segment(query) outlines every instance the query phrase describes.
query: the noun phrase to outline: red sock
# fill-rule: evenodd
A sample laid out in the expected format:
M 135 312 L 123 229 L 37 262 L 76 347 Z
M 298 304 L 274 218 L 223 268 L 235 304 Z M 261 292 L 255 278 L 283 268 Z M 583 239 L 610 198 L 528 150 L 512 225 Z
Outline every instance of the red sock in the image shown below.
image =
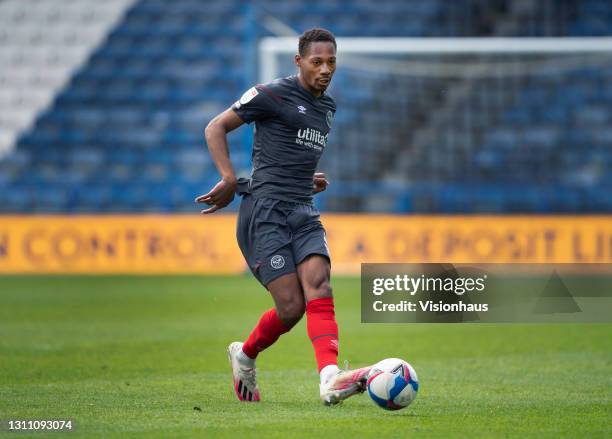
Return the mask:
M 273 308 L 264 313 L 244 344 L 242 350 L 248 357 L 255 359 L 259 353 L 267 348 L 277 341 L 280 336 L 289 331 L 278 317 L 276 310 Z
M 335 318 L 333 297 L 315 299 L 308 302 L 306 307 L 307 323 L 307 332 L 314 348 L 319 373 L 326 365 L 337 365 L 338 349 L 338 327 Z

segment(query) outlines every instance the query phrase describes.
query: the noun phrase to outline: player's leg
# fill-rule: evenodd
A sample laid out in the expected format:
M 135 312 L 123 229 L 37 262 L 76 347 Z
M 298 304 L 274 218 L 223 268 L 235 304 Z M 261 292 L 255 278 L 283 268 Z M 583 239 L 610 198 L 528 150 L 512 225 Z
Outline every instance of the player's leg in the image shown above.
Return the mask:
M 232 366 L 236 396 L 243 401 L 259 401 L 260 396 L 256 381 L 255 360 L 260 352 L 272 345 L 284 333 L 288 332 L 300 319 L 304 312 L 304 298 L 295 271 L 295 265 L 291 249 L 285 245 L 290 241 L 290 234 L 281 212 L 276 208 L 274 200 L 254 200 L 251 196 L 243 197 L 239 213 L 237 232 L 239 246 L 253 274 L 271 293 L 275 306 L 263 313 L 245 342 L 233 342 L 227 350 Z
M 335 316 L 333 297 L 330 282 L 330 264 L 327 258 L 318 254 L 311 254 L 298 264 L 297 272 L 301 287 L 306 301 L 307 331 L 313 345 L 318 369 L 323 377 L 337 371 L 338 343 L 338 327 Z
M 298 323 L 304 313 L 305 307 L 304 298 L 296 273 L 288 273 L 268 283 L 267 287 L 274 301 L 275 306 L 264 313 L 244 344 L 242 350 L 248 357 L 254 361 L 258 354 L 270 346 L 283 334 L 287 332 Z
M 330 280 L 330 263 L 329 252 L 326 241 L 325 231 L 320 221 L 319 213 L 312 205 L 297 204 L 288 219 L 288 223 L 292 230 L 292 249 L 297 265 L 297 275 L 306 300 L 307 330 L 314 348 L 318 369 L 324 381 L 338 370 L 337 364 L 338 348 L 338 327 L 335 319 L 334 304 Z
M 329 253 L 326 241 L 325 231 L 320 221 L 319 213 L 312 205 L 297 204 L 288 219 L 288 223 L 292 230 L 292 249 L 297 265 L 297 274 L 306 301 L 307 331 L 314 348 L 318 369 L 323 381 L 338 371 L 337 363 L 338 349 L 338 328 L 335 318 L 333 297 L 330 282 L 330 264 Z
M 235 342 L 230 345 L 228 352 L 234 375 L 234 388 L 239 401 L 260 401 L 260 394 L 256 379 L 256 373 L 255 360 L 260 352 L 266 349 L 276 342 L 281 335 L 289 331 L 302 317 L 305 307 L 303 295 L 295 273 L 288 273 L 268 283 L 267 287 L 273 298 L 275 306 L 263 313 L 254 329 L 244 343 Z
M 330 405 L 337 404 L 349 397 L 365 391 L 365 383 L 371 367 L 342 371 L 338 368 L 338 327 L 335 317 L 334 305 L 332 291 L 330 284 L 330 265 L 328 257 L 318 254 L 310 254 L 298 266 L 298 275 L 307 304 L 306 309 L 308 335 L 312 342 L 321 379 L 320 396 L 323 402 Z

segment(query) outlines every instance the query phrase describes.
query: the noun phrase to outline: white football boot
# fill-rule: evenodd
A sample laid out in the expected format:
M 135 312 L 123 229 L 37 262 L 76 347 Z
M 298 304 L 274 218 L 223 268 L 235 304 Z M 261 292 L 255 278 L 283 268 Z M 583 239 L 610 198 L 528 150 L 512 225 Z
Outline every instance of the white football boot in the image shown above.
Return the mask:
M 260 395 L 256 380 L 256 368 L 246 366 L 240 363 L 236 355 L 241 351 L 243 344 L 242 342 L 234 342 L 229 345 L 227 352 L 232 369 L 234 390 L 239 400 L 245 402 L 260 402 Z
M 362 368 L 353 370 L 340 370 L 323 384 L 320 384 L 320 398 L 325 405 L 335 405 L 350 397 L 359 393 L 363 393 L 366 389 L 366 382 L 372 366 Z

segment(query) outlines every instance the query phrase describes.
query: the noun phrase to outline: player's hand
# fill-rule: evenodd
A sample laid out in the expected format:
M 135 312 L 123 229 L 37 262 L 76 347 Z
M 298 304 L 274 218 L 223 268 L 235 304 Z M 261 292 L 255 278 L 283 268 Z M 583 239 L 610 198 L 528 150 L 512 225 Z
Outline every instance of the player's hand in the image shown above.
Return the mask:
M 206 214 L 214 213 L 218 210 L 223 208 L 230 204 L 234 198 L 235 193 L 237 186 L 237 179 L 222 179 L 206 194 L 199 196 L 195 199 L 195 203 L 205 203 L 212 207 L 201 211 L 201 213 Z
M 325 190 L 330 183 L 329 182 L 326 178 L 325 173 L 321 172 L 317 172 L 314 174 L 313 183 L 313 194 L 316 194 Z

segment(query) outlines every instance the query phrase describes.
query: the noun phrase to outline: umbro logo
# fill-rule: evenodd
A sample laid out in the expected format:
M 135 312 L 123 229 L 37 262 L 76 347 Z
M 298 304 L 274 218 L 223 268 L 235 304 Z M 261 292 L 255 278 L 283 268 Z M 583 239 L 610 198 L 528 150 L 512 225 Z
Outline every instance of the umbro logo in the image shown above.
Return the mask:
M 303 106 L 298 106 L 297 108 L 300 114 L 306 114 L 306 110 L 308 110 Z

